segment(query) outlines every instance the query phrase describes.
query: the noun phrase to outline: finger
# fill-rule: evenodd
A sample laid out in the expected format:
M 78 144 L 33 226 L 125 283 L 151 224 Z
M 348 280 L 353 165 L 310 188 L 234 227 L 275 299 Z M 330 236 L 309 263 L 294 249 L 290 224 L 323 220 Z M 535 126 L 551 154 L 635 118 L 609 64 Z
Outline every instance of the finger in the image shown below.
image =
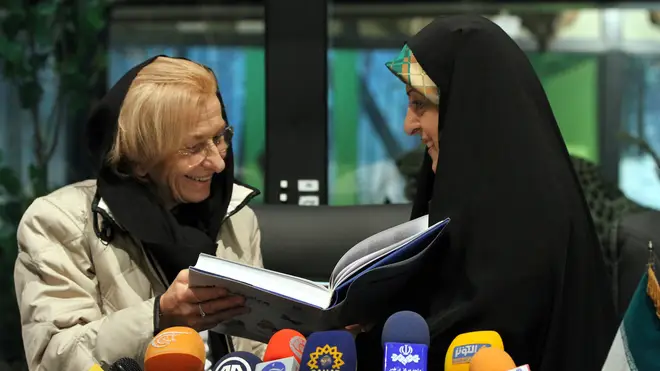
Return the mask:
M 344 329 L 353 335 L 354 337 L 358 335 L 362 330 L 362 326 L 358 324 L 353 325 L 347 326 Z
M 189 270 L 187 269 L 185 269 L 180 271 L 175 279 L 175 281 L 177 281 L 183 283 L 188 284 L 189 280 Z
M 349 331 L 358 330 L 362 327 L 360 324 L 354 324 L 352 325 L 346 326 L 345 329 Z
M 226 321 L 235 317 L 249 313 L 250 309 L 247 307 L 237 307 L 213 314 L 214 315 L 208 315 L 200 320 L 199 319 L 198 326 L 205 330 L 210 329 L 216 326 L 221 322 Z
M 183 303 L 178 307 L 180 315 L 184 317 L 189 318 L 201 317 L 202 312 L 200 310 L 199 304 L 187 303 Z
M 244 306 L 245 300 L 242 296 L 228 296 L 227 297 L 216 299 L 201 303 L 202 308 L 206 314 L 213 314 L 233 308 Z
M 185 302 L 194 304 L 225 297 L 229 294 L 226 289 L 221 287 L 197 287 L 195 288 L 189 288 L 184 291 L 181 299 Z

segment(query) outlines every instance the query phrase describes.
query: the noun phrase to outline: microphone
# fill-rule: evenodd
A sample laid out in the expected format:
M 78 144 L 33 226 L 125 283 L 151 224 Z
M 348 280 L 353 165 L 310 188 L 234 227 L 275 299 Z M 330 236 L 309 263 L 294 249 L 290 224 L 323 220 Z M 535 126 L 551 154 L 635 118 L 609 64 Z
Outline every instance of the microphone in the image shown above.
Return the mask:
M 257 364 L 262 361 L 256 356 L 248 352 L 240 351 L 236 351 L 228 354 L 223 357 L 212 367 L 211 371 L 255 371 Z
M 168 328 L 160 332 L 157 336 L 153 338 L 146 350 L 144 363 L 145 371 L 179 370 L 194 371 L 203 371 L 206 358 L 204 343 L 200 335 L 194 330 L 188 327 L 177 326 Z
M 312 333 L 307 340 L 307 343 L 304 349 L 300 369 L 302 371 L 356 371 L 357 367 L 357 354 L 355 342 L 353 335 L 347 331 L 341 330 L 335 330 Z
M 445 358 L 445 371 L 469 371 L 471 360 L 478 351 L 483 348 L 495 348 L 503 351 L 504 347 L 500 335 L 494 331 L 476 331 L 458 335 L 451 343 Z
M 300 367 L 300 362 L 306 342 L 305 337 L 300 333 L 294 330 L 288 329 L 284 329 L 274 333 L 268 344 L 263 358 L 263 362 L 258 364 L 255 371 L 298 371 Z
M 384 364 L 384 370 L 401 369 L 412 369 L 423 371 L 427 370 L 427 354 L 430 341 L 430 335 L 428 326 L 425 320 L 419 314 L 409 311 L 400 311 L 390 316 L 385 323 L 382 331 L 381 340 L 385 351 Z
M 283 329 L 273 334 L 267 346 L 263 359 L 264 361 L 268 361 L 290 357 L 294 357 L 297 362 L 300 363 L 303 351 L 305 347 L 306 341 L 305 337 L 300 333 L 294 330 L 288 329 Z
M 137 361 L 131 358 L 123 357 L 118 360 L 111 365 L 109 365 L 105 362 L 101 362 L 101 364 L 95 364 L 87 371 L 142 371 L 142 369 Z
M 501 349 L 493 347 L 482 347 L 472 358 L 469 364 L 469 371 L 507 371 L 516 368 L 515 363 L 508 353 Z
M 109 371 L 142 371 L 142 369 L 137 361 L 133 359 L 129 358 L 121 358 L 116 361 L 109 367 Z

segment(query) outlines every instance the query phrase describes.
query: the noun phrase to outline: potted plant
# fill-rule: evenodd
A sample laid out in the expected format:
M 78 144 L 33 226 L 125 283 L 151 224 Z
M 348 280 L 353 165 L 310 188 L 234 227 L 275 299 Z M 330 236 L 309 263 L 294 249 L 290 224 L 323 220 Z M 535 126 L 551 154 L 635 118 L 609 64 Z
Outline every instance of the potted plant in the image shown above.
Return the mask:
M 28 122 L 11 124 L 29 125 L 32 129 L 32 148 L 34 160 L 27 169 L 13 169 L 3 160 L 12 154 L 0 154 L 0 284 L 4 289 L 0 298 L 0 324 L 3 330 L 0 336 L 0 360 L 19 363 L 9 368 L 15 370 L 22 366 L 24 356 L 20 330 L 20 319 L 13 289 L 13 267 L 17 252 L 16 230 L 22 214 L 35 198 L 47 194 L 52 188 L 49 169 L 62 130 L 86 113 L 94 102 L 96 88 L 105 77 L 106 50 L 98 38 L 105 32 L 109 5 L 109 0 L 7 0 L 4 10 L 0 15 L 0 70 L 3 79 L 9 83 L 18 95 L 21 109 L 28 113 Z M 54 103 L 48 114 L 44 114 L 46 101 L 44 97 L 47 84 L 55 86 Z M 27 170 L 27 176 L 22 175 Z

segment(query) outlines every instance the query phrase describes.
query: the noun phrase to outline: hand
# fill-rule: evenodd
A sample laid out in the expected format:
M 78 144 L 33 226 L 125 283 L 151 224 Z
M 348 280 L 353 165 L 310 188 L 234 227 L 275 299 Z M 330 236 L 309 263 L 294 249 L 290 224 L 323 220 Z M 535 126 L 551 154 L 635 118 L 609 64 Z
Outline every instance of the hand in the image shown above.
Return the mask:
M 189 288 L 189 272 L 186 268 L 178 274 L 175 280 L 160 298 L 160 327 L 165 328 L 175 326 L 186 326 L 201 331 L 215 327 L 218 323 L 248 312 L 248 308 L 244 306 L 245 299 L 243 297 L 230 295 L 226 289 L 218 287 Z
M 371 329 L 372 325 L 366 325 L 354 324 L 345 327 L 345 330 L 349 332 L 355 337 L 360 333 L 369 331 Z

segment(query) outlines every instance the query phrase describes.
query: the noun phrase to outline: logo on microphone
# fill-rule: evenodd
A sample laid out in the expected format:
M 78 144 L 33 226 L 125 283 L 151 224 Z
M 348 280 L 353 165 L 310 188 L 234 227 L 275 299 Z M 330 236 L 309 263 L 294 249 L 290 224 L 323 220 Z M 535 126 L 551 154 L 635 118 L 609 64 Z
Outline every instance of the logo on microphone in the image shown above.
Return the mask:
M 298 359 L 302 359 L 302 354 L 306 343 L 306 339 L 300 336 L 295 336 L 290 339 L 289 345 L 291 350 Z
M 520 366 L 510 370 L 508 371 L 530 371 L 530 369 L 529 365 L 525 364 L 525 365 Z
M 338 371 L 344 363 L 342 359 L 343 353 L 339 352 L 336 346 L 330 346 L 327 344 L 322 347 L 317 347 L 315 351 L 310 354 L 310 359 L 307 364 L 308 367 L 313 370 L 326 371 Z
M 212 370 L 215 371 L 244 371 L 248 370 L 248 371 L 252 369 L 247 361 L 240 357 L 229 357 L 223 361 Z
M 405 366 L 409 363 L 418 363 L 420 359 L 419 355 L 415 354 L 413 347 L 408 344 L 405 344 L 399 347 L 399 354 L 393 353 L 391 356 L 391 361 L 400 363 Z
M 214 371 L 240 371 L 251 370 L 250 364 L 244 359 L 240 357 L 229 357 L 223 361 L 215 367 Z
M 483 347 L 491 347 L 491 344 L 469 344 L 456 347 L 454 350 L 452 358 L 452 364 L 469 364 L 473 356 Z
M 189 334 L 191 332 L 172 331 L 165 331 L 158 334 L 151 342 L 151 346 L 157 348 L 162 348 L 168 346 L 172 343 L 176 341 L 176 335 Z
M 275 361 L 274 361 L 269 363 L 263 367 L 262 371 L 285 371 L 286 367 L 283 362 Z

